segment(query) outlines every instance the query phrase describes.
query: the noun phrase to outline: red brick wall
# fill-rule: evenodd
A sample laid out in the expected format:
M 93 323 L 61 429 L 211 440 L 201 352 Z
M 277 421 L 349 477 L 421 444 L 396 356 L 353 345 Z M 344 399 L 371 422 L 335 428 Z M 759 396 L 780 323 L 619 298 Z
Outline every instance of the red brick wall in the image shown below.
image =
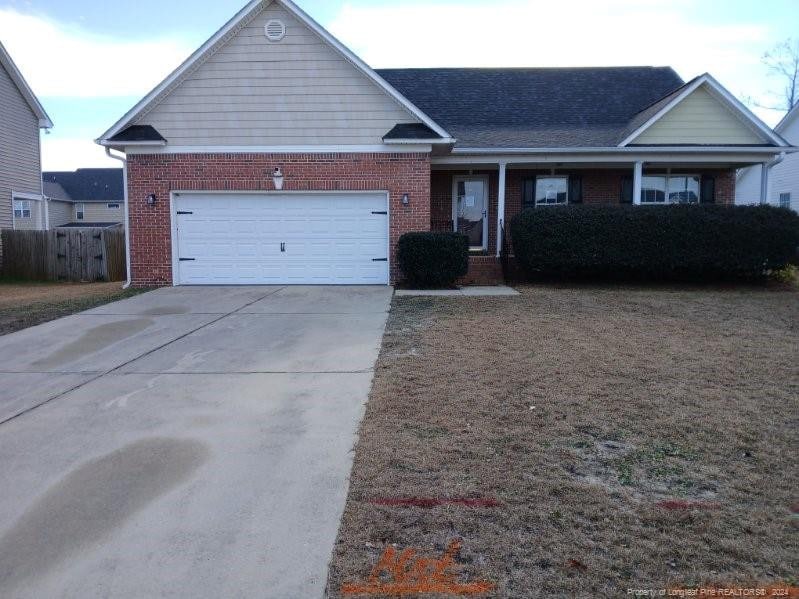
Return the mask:
M 168 285 L 172 283 L 170 206 L 170 192 L 177 190 L 262 191 L 274 189 L 271 179 L 273 168 L 280 165 L 285 177 L 284 191 L 361 191 L 372 190 L 389 192 L 391 263 L 391 282 L 398 278 L 395 256 L 396 243 L 400 235 L 409 231 L 429 230 L 431 221 L 430 206 L 431 175 L 429 154 L 419 153 L 371 154 L 304 154 L 282 155 L 260 154 L 178 154 L 132 155 L 128 156 L 128 180 L 130 223 L 132 279 L 135 286 Z M 146 205 L 146 197 L 154 192 L 159 199 L 155 206 Z M 403 206 L 400 201 L 404 193 L 410 194 L 410 206 Z

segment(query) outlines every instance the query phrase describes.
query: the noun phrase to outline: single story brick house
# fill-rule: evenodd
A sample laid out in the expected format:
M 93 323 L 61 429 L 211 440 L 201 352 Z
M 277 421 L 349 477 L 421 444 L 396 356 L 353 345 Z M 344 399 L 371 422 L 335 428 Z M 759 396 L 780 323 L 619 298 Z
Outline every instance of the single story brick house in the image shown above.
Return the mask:
M 668 67 L 484 69 L 371 69 L 290 0 L 252 0 L 175 71 L 97 140 L 112 157 L 124 152 L 131 281 L 135 285 L 254 284 L 389 284 L 401 277 L 394 258 L 397 239 L 407 231 L 456 230 L 468 234 L 472 252 L 472 279 L 497 278 L 505 223 L 523 208 L 548 209 L 571 203 L 734 203 L 736 168 L 770 162 L 792 148 L 706 73 L 686 83 Z

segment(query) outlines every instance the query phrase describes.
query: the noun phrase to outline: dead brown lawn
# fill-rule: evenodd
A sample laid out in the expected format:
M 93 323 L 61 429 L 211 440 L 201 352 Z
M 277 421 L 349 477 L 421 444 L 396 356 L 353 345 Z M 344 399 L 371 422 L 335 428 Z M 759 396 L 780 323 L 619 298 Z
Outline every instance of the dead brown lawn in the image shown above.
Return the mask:
M 799 500 L 797 458 L 799 418 L 799 292 L 755 289 L 669 289 L 530 286 L 518 298 L 395 298 L 358 444 L 347 505 L 333 557 L 328 585 L 329 596 L 338 597 L 343 583 L 364 581 L 387 545 L 417 549 L 421 555 L 440 556 L 452 539 L 462 538 L 460 581 L 487 580 L 497 585 L 492 598 L 627 596 L 627 589 L 656 589 L 714 584 L 794 582 L 799 568 L 799 523 L 789 508 Z M 489 498 L 501 501 L 500 507 L 375 505 L 375 500 L 400 498 Z
M 121 282 L 83 283 L 60 283 L 12 282 L 0 281 L 0 334 L 5 334 L 121 299 L 140 293 L 142 290 L 135 289 L 123 290 Z

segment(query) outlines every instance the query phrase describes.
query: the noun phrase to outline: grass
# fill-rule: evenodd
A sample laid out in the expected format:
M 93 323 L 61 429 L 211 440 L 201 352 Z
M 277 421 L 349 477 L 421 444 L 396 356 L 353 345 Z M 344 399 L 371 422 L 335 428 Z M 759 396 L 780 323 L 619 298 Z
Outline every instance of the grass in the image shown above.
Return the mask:
M 454 538 L 463 540 L 456 560 L 461 580 L 493 581 L 497 588 L 481 597 L 622 597 L 631 589 L 793 582 L 799 567 L 799 529 L 796 450 L 799 445 L 799 293 L 791 290 L 682 288 L 529 286 L 517 298 L 395 298 L 357 448 L 348 499 L 331 566 L 329 596 L 338 597 L 343 583 L 364 581 L 386 547 L 413 548 L 422 556 L 439 557 Z M 472 507 L 455 503 L 385 502 L 393 498 L 493 498 L 500 506 Z
M 0 279 L 0 335 L 6 334 L 115 301 L 136 295 L 147 290 L 139 289 L 122 290 L 122 284 L 118 282 L 106 283 L 73 283 L 27 282 L 4 279 Z

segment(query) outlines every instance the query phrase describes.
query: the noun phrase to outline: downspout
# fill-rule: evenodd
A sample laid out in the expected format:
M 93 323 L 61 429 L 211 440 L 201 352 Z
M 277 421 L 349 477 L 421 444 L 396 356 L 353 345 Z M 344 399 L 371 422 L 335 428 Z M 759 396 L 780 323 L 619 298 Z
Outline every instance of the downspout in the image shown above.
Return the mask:
M 761 181 L 760 204 L 768 204 L 769 173 L 772 168 L 782 162 L 786 156 L 786 152 L 782 152 L 769 162 L 762 163 L 761 168 Z
M 124 210 L 125 232 L 126 260 L 126 281 L 122 289 L 130 288 L 131 283 L 131 268 L 129 211 L 127 176 L 127 162 L 126 158 L 112 154 L 110 147 L 106 147 L 105 150 L 108 157 L 122 162 L 123 166 L 123 192 Z

